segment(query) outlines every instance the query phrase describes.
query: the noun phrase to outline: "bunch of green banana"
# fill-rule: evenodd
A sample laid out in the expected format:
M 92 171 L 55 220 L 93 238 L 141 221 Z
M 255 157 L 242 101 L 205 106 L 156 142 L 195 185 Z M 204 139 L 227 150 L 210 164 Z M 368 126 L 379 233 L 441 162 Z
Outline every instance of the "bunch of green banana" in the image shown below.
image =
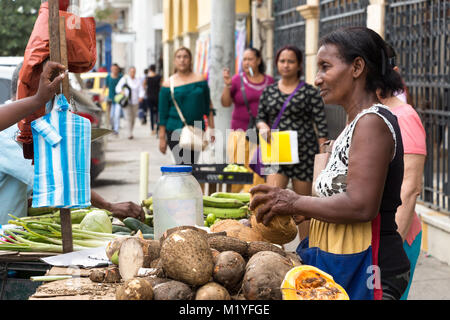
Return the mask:
M 228 164 L 223 170 L 223 172 L 242 172 L 246 173 L 250 171 L 244 166 L 236 164 Z
M 228 193 L 218 192 L 208 196 L 203 196 L 203 211 L 205 218 L 205 226 L 209 227 L 213 224 L 219 220 L 226 219 L 240 219 L 248 217 L 249 213 L 248 203 L 250 199 L 250 194 L 242 193 Z
M 144 223 L 149 226 L 153 227 L 153 201 L 152 197 L 149 197 L 149 198 L 142 201 L 141 206 L 147 209 L 148 210 L 148 214 L 146 211 L 145 215 L 145 219 Z

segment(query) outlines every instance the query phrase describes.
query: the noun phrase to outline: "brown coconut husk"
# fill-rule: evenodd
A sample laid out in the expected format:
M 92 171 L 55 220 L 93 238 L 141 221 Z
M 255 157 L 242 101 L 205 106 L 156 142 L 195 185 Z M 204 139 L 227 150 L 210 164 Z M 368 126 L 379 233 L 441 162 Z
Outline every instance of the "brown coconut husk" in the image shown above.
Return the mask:
M 259 207 L 259 206 L 253 210 L 250 220 L 253 229 L 259 233 L 265 239 L 270 242 L 281 245 L 288 243 L 295 239 L 297 235 L 298 231 L 296 224 L 291 216 L 275 216 L 270 222 L 268 226 L 266 226 L 262 223 L 258 223 L 256 220 L 256 213 Z M 252 195 L 251 200 L 257 195 Z
M 230 219 L 229 219 L 219 221 L 210 227 L 211 232 L 219 232 L 226 231 L 227 236 L 237 238 L 241 240 L 250 242 L 253 241 L 266 241 L 261 234 L 249 227 L 245 226 L 236 220 Z
M 256 230 L 263 238 L 272 243 L 282 245 L 290 242 L 294 240 L 297 235 L 297 227 L 293 219 L 289 216 L 275 216 L 270 222 L 268 226 L 266 226 L 262 223 L 258 223 L 256 220 L 256 215 L 251 216 L 252 229 Z

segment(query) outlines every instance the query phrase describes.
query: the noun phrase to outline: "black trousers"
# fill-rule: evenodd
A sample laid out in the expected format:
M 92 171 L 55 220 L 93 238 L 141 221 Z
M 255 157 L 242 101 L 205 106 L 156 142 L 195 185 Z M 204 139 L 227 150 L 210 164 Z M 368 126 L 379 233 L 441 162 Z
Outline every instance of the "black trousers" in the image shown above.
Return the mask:
M 382 295 L 382 300 L 400 300 L 401 297 L 406 289 L 407 288 L 410 276 L 410 272 L 409 270 L 406 272 L 392 277 L 386 278 L 381 277 Z
M 169 147 L 175 159 L 175 163 L 178 165 L 186 165 L 193 164 L 197 163 L 201 152 L 196 152 L 191 150 L 181 149 L 179 146 L 179 137 L 182 129 L 175 131 L 166 131 L 166 135 Z
M 148 107 L 150 114 L 150 128 L 152 131 L 157 128 L 158 122 L 158 106 L 157 102 L 154 102 L 148 101 Z

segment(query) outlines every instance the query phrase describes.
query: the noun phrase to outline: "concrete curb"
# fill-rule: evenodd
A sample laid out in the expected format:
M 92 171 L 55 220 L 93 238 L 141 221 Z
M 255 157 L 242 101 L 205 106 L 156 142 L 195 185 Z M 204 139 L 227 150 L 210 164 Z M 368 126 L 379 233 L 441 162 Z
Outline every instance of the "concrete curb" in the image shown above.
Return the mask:
M 449 247 L 450 239 L 450 216 L 444 214 L 433 210 L 419 203 L 416 206 L 416 211 L 422 222 L 422 250 L 426 252 L 441 261 L 449 265 L 450 265 L 450 251 Z

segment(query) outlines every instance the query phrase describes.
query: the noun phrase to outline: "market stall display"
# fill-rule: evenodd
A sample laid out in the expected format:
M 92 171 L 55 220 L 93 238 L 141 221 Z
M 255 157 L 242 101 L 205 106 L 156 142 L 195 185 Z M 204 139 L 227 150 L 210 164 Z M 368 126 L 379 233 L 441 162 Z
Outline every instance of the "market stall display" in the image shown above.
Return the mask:
M 0 240 L 0 250 L 20 252 L 42 252 L 63 253 L 62 228 L 60 222 L 60 211 L 51 214 L 33 217 L 15 218 L 9 221 L 10 226 L 15 224 L 16 228 L 8 228 L 3 231 L 3 236 Z M 77 251 L 97 247 L 106 246 L 109 241 L 120 236 L 110 233 L 92 231 L 92 227 L 88 225 L 93 223 L 91 222 L 82 223 L 85 219 L 90 220 L 90 213 L 94 214 L 101 212 L 107 216 L 111 214 L 103 210 L 95 209 L 87 210 L 73 210 L 74 214 L 71 214 L 72 222 L 72 234 L 73 250 Z M 84 216 L 78 224 L 75 223 L 79 221 L 81 216 Z M 110 220 L 106 220 L 111 224 Z
M 233 219 L 217 219 L 210 227 L 183 225 L 167 229 L 159 239 L 144 239 L 144 233 L 135 225 L 133 234 L 120 235 L 116 233 L 111 233 L 112 238 L 105 247 L 106 255 L 110 261 L 109 267 L 89 269 L 81 282 L 81 290 L 67 294 L 65 283 L 75 278 L 54 281 L 40 287 L 30 299 L 45 299 L 45 295 L 69 299 L 90 299 L 143 300 L 261 300 L 344 299 L 348 298 L 344 290 L 328 275 L 313 267 L 303 265 L 295 252 L 284 251 L 283 246 L 268 240 L 251 224 L 253 213 L 248 211 L 245 219 L 238 215 Z M 215 205 L 217 209 L 232 210 L 247 205 L 250 200 L 250 194 L 217 193 L 204 198 L 204 204 Z M 93 282 L 106 288 L 106 294 L 91 290 Z M 152 204 L 152 197 L 142 201 L 142 206 L 150 208 Z M 271 230 L 271 233 L 284 232 L 279 227 Z M 59 287 L 66 292 L 63 297 L 55 288 Z M 34 225 L 30 222 L 20 222 L 26 225 Z M 44 216 L 55 216 L 55 212 Z M 79 235 L 74 228 L 74 235 Z M 129 222 L 125 227 L 132 226 Z

